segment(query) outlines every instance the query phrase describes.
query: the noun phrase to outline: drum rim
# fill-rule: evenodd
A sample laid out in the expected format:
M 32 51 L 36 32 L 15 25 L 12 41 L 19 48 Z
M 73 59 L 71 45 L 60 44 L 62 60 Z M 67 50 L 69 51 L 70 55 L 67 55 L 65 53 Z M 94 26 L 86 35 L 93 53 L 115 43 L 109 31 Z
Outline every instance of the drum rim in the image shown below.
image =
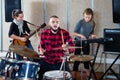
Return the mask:
M 28 78 L 22 77 L 18 77 L 15 79 L 22 80 L 33 80 L 35 78 Z
M 0 57 L 1 60 L 3 60 L 7 62 L 12 62 L 10 63 L 14 62 L 18 62 L 18 60 L 10 58 L 2 57 Z
M 43 76 L 43 79 L 53 80 L 57 79 L 61 79 L 60 80 L 64 78 L 59 78 L 53 77 Z M 66 78 L 67 80 L 73 78 L 70 76 Z
M 40 65 L 38 63 L 30 61 L 20 60 L 22 61 L 18 61 L 18 63 L 26 63 L 31 64 Z

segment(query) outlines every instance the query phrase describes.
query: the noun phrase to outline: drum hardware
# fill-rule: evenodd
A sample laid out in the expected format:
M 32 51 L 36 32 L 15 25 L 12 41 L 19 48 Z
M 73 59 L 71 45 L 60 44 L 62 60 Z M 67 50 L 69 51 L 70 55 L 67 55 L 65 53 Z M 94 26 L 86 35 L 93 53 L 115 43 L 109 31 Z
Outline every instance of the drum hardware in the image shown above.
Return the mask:
M 9 58 L 1 58 L 2 62 L 1 60 L 0 68 L 1 68 L 0 72 L 0 76 L 2 76 L 2 79 L 8 80 L 16 78 L 15 77 L 15 72 L 17 72 L 19 68 L 20 67 L 16 64 L 17 62 L 17 60 Z M 13 73 L 13 71 L 14 71 L 14 72 Z
M 11 51 L 9 50 L 6 55 L 6 57 L 10 58 L 11 54 Z
M 81 50 L 80 55 L 84 55 L 83 54 L 82 48 L 79 49 Z M 80 44 L 81 42 L 81 48 L 82 46 L 82 38 L 81 40 Z
M 65 53 L 64 51 L 64 57 L 62 59 L 61 68 L 60 66 L 60 71 L 58 72 L 61 72 L 62 71 L 62 67 L 63 69 L 63 80 L 66 80 L 66 76 L 67 74 L 65 72 L 65 63 L 67 59 L 67 57 L 69 54 L 69 47 L 68 47 L 65 48 L 67 49 Z M 66 42 L 66 45 L 68 46 L 68 42 Z
M 6 65 L 5 77 L 5 80 L 8 79 L 12 79 L 13 66 L 11 64 L 7 67 Z
M 6 65 L 5 67 L 5 71 L 4 69 L 2 74 L 5 74 L 2 76 L 5 76 L 5 80 L 7 79 L 8 73 L 7 74 L 9 66 L 10 65 Z
M 80 65 L 81 69 L 80 73 L 81 77 L 81 80 L 83 80 L 82 76 L 83 74 L 83 67 L 81 63 Z M 80 50 L 80 55 L 82 56 L 84 54 L 82 50 L 82 48 L 80 48 L 81 52 Z M 82 47 L 83 47 L 82 41 L 82 37 L 80 42 Z

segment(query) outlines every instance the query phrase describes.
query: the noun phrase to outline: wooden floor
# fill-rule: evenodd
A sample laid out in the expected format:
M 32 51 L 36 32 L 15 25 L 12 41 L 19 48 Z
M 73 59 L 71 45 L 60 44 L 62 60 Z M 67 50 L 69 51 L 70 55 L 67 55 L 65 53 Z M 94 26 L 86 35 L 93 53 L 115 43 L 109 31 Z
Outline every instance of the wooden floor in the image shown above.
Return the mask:
M 87 80 L 87 78 L 85 72 L 83 72 L 82 74 L 79 71 L 76 76 L 77 76 L 77 80 Z M 97 73 L 95 73 L 96 74 L 97 80 L 99 80 L 101 77 L 103 73 L 102 72 L 97 72 Z M 114 79 L 114 78 L 106 78 L 106 79 L 102 79 L 102 80 L 118 80 L 118 79 Z M 92 79 L 95 80 L 92 74 Z M 73 73 L 71 74 L 73 78 Z M 108 74 L 113 76 L 112 74 Z M 82 75 L 82 76 L 81 76 Z M 119 76 L 120 76 L 120 75 Z

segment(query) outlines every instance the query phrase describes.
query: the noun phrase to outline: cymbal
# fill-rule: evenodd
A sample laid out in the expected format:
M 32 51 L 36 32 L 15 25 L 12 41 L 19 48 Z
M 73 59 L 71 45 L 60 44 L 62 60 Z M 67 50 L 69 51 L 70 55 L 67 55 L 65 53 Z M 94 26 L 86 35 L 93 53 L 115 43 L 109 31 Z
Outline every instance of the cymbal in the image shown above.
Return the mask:
M 17 45 L 10 45 L 9 48 L 10 50 L 21 56 L 24 56 L 30 58 L 35 58 L 35 59 L 39 58 L 39 55 L 37 54 L 38 53 L 30 49 L 23 46 Z
M 94 57 L 89 55 L 74 55 L 70 56 L 69 60 L 74 62 L 75 61 L 85 62 L 90 61 L 94 59 Z
M 74 48 L 74 49 L 78 48 L 82 48 L 83 47 L 72 46 L 68 46 L 64 48 L 70 49 Z M 59 48 L 52 48 L 52 50 L 64 49 L 61 47 L 57 47 Z

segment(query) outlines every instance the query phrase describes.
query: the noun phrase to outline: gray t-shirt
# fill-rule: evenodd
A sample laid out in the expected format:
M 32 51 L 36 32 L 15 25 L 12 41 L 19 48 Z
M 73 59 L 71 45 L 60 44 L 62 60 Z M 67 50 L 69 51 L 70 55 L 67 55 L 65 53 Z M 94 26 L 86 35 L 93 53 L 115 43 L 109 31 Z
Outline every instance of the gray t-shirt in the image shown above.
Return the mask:
M 78 21 L 78 22 L 75 27 L 74 30 L 74 32 L 78 33 L 83 35 L 88 39 L 90 35 L 94 32 L 95 22 L 85 22 L 83 18 L 82 20 Z M 76 38 L 77 40 L 81 40 L 80 37 L 76 36 Z

